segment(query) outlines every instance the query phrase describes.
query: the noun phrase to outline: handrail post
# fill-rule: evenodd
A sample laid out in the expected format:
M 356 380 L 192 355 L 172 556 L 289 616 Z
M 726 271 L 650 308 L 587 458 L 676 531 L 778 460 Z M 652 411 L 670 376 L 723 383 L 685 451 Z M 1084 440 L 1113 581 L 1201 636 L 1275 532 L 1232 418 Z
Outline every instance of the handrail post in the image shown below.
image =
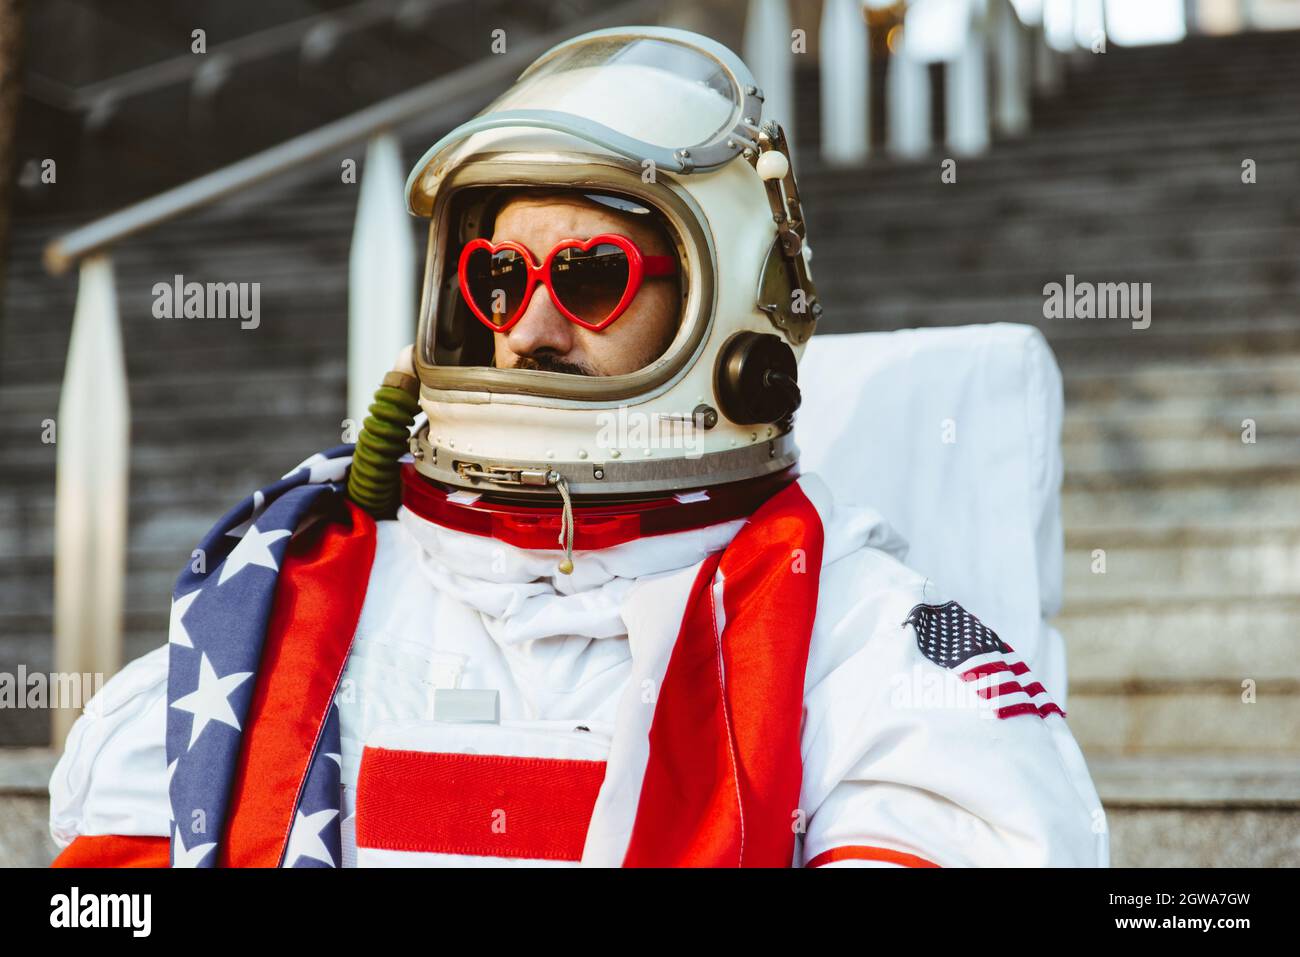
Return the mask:
M 776 121 L 782 125 L 791 152 L 796 148 L 793 79 L 792 27 L 786 0 L 749 0 L 744 31 L 744 58 L 764 94 L 763 119 Z
M 870 57 L 866 23 L 860 0 L 825 0 L 819 33 L 822 155 L 825 161 L 832 164 L 848 165 L 862 162 L 869 154 L 870 115 L 869 111 Z
M 1061 93 L 1064 87 L 1065 71 L 1065 60 L 1061 53 L 1052 46 L 1048 38 L 1046 17 L 1032 29 L 1034 89 L 1041 98 L 1051 98 Z
M 885 124 L 887 145 L 890 153 L 901 158 L 917 158 L 925 155 L 932 146 L 931 126 L 932 104 L 929 65 L 908 51 L 907 26 L 904 22 L 903 40 L 896 49 L 889 52 Z
M 946 140 L 949 147 L 958 154 L 972 155 L 982 153 L 988 148 L 990 140 L 988 94 L 988 66 L 986 60 L 985 19 L 972 10 L 965 26 L 964 40 L 956 57 L 947 63 L 945 74 Z
M 416 315 L 415 294 L 415 247 L 404 195 L 405 178 L 398 141 L 391 133 L 382 133 L 372 138 L 367 148 L 349 257 L 349 294 L 347 396 L 346 415 L 359 431 L 372 396 L 400 349 L 413 341 Z
M 127 525 L 130 435 L 129 399 L 112 264 L 106 253 L 83 260 L 56 426 L 54 671 L 63 678 L 57 686 L 85 688 L 86 682 L 75 677 L 90 674 L 92 682 L 107 680 L 122 666 L 124 579 L 127 560 Z M 58 751 L 85 701 L 52 700 L 52 745 Z
M 994 47 L 997 76 L 995 121 L 999 134 L 1016 137 L 1026 132 L 1030 124 L 1029 46 L 1027 32 L 1010 0 L 993 0 L 990 4 L 991 36 Z
M 1091 46 L 1091 35 L 1088 31 L 1090 27 L 1095 29 L 1097 24 L 1095 15 L 1103 0 L 1072 0 L 1071 8 L 1072 24 L 1072 44 L 1067 55 L 1069 63 L 1076 68 L 1088 61 L 1092 57 Z

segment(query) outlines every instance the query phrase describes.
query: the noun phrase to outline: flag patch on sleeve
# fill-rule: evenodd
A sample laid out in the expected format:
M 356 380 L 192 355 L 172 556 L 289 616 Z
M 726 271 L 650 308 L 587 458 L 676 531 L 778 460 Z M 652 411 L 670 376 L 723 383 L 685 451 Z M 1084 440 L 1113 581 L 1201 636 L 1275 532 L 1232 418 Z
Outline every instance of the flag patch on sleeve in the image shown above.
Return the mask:
M 902 624 L 914 627 L 918 649 L 924 657 L 936 665 L 953 671 L 964 681 L 973 683 L 976 694 L 986 701 L 1000 720 L 1028 713 L 1044 718 L 1051 714 L 1065 715 L 1064 711 L 1054 702 L 1023 660 L 994 632 L 953 600 L 942 605 L 918 604 L 910 612 Z

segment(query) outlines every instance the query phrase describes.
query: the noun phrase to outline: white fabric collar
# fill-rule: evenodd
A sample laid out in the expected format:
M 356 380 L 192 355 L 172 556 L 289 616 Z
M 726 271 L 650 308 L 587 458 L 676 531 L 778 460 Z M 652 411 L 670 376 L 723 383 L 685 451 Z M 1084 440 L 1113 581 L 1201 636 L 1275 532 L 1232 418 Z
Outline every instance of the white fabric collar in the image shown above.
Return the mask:
M 574 572 L 568 576 L 557 571 L 563 550 L 523 549 L 494 539 L 446 528 L 419 516 L 404 507 L 398 511 L 398 521 L 421 547 L 420 568 L 433 587 L 480 612 L 485 629 L 498 644 L 511 645 L 554 636 L 617 637 L 628 633 L 620 612 L 623 601 L 635 581 L 688 567 L 727 545 L 745 522 L 741 519 L 687 531 L 641 538 L 603 549 L 573 552 Z
M 523 549 L 498 540 L 443 527 L 401 507 L 396 518 L 421 547 L 421 569 L 434 588 L 478 611 L 490 636 L 500 645 L 512 645 L 555 636 L 579 636 L 596 639 L 627 635 L 621 607 L 635 581 L 660 576 L 695 564 L 729 544 L 747 519 L 739 519 L 692 530 L 640 538 L 607 548 L 573 552 L 574 570 L 569 576 L 558 571 L 562 550 Z M 798 480 L 822 516 L 826 537 L 823 564 L 828 564 L 863 547 L 877 548 L 903 560 L 908 543 L 872 508 L 837 506 L 827 486 L 816 475 L 806 474 Z

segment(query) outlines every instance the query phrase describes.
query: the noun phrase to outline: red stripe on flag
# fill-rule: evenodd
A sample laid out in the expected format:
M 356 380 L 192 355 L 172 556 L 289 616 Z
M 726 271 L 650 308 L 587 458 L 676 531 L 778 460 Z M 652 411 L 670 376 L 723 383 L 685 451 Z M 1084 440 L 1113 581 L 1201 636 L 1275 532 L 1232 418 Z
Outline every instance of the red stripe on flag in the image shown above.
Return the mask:
M 354 636 L 367 588 L 376 545 L 376 526 L 368 514 L 349 502 L 350 522 L 319 521 L 291 540 L 281 567 L 254 693 L 244 726 L 242 747 L 231 790 L 231 811 L 220 853 L 221 866 L 278 867 L 288 839 L 299 794 Z
M 1018 682 L 1011 681 L 995 686 L 989 686 L 976 691 L 977 695 L 987 700 L 992 698 L 1015 693 L 1020 692 L 1024 690 Z
M 99 835 L 91 836 L 83 835 L 76 838 L 56 858 L 50 866 L 60 868 L 168 868 L 170 864 L 170 843 L 168 838 L 156 836 Z
M 974 667 L 967 671 L 961 673 L 960 677 L 965 681 L 973 681 L 979 678 L 1004 672 L 1008 672 L 1017 677 L 1026 674 L 1030 669 L 1024 662 L 1018 661 L 1011 663 L 1004 661 L 995 661 Z
M 1043 685 L 1036 681 L 1024 686 L 1014 681 L 1009 681 L 996 686 L 989 686 L 976 691 L 977 695 L 987 700 L 993 698 L 1022 692 L 1032 697 L 1046 692 Z
M 705 559 L 697 575 L 660 692 L 649 735 L 650 750 L 635 823 L 624 862 L 625 866 L 789 866 L 794 853 L 794 822 L 802 778 L 800 740 L 805 672 L 819 585 L 824 533 L 817 511 L 797 483 L 787 487 L 759 508 L 720 557 Z M 718 569 L 723 577 L 724 632 L 717 635 L 713 585 Z
M 960 674 L 962 680 L 969 682 L 986 676 L 1003 672 L 1010 672 L 1012 668 L 1004 661 L 995 661 L 972 668 Z
M 540 860 L 577 861 L 581 858 L 592 811 L 605 774 L 605 762 L 600 761 L 427 752 L 365 748 L 358 779 L 356 833 L 358 848 Z
M 1066 714 L 1056 703 L 1050 702 L 1043 705 L 1037 705 L 1032 702 L 1023 702 L 1000 708 L 996 712 L 996 716 L 1000 719 L 1009 718 L 1024 714 L 1033 714 L 1045 719 L 1048 715 L 1054 713 L 1066 718 Z
M 1008 705 L 997 710 L 997 718 L 1012 718 L 1020 714 L 1035 714 L 1041 718 L 1046 718 L 1050 714 L 1057 714 L 1065 718 L 1066 714 L 1056 702 L 1049 701 L 1043 705 L 1036 705 L 1031 701 L 1023 701 L 1017 705 Z M 1025 662 L 1016 662 L 1011 665 L 1011 675 L 1023 675 L 1031 669 Z M 1031 696 L 1045 692 L 1045 687 L 1035 681 L 1022 690 Z M 1004 641 L 1002 645 L 1009 651 L 1016 650 Z
M 819 853 L 804 866 L 811 868 L 820 867 L 836 861 L 847 860 L 864 860 L 885 862 L 913 868 L 938 868 L 939 865 L 918 856 L 903 852 L 885 848 L 870 846 L 841 846 Z

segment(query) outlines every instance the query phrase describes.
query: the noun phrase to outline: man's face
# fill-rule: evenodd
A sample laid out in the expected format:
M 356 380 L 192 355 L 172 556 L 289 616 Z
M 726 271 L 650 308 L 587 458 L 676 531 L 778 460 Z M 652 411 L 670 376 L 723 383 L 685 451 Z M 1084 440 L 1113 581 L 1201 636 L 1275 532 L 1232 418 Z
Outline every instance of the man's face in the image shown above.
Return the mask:
M 538 283 L 519 321 L 506 333 L 495 333 L 495 366 L 597 376 L 623 375 L 644 367 L 663 354 L 677 330 L 680 302 L 677 279 L 670 277 L 645 278 L 627 310 L 602 331 L 591 331 L 568 320 L 555 306 L 546 288 Z M 542 196 L 514 198 L 505 204 L 496 217 L 492 243 L 512 240 L 525 246 L 539 262 L 560 240 L 584 239 L 607 232 L 629 237 L 645 255 L 676 256 L 665 235 L 646 217 L 618 211 L 582 197 L 547 194 Z

